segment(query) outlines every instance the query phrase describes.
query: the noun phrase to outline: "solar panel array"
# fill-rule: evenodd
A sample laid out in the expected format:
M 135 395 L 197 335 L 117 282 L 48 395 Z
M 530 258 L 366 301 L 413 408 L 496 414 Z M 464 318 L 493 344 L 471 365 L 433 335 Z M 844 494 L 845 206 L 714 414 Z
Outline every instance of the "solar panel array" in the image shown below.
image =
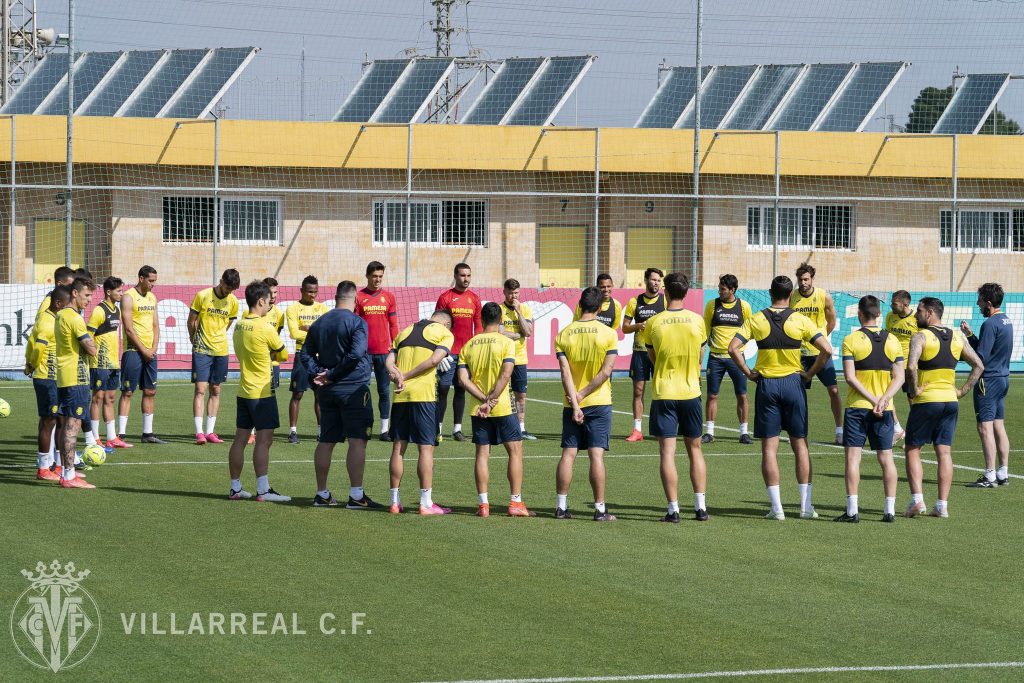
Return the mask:
M 74 111 L 75 115 L 177 118 L 201 118 L 207 115 L 255 55 L 257 47 L 107 52 L 87 52 L 76 55 L 74 73 Z M 0 114 L 66 114 L 68 107 L 68 59 L 65 53 L 51 53 L 40 62 L 0 110 Z
M 935 134 L 976 134 L 988 118 L 995 106 L 998 99 L 1009 85 L 1010 73 L 1002 74 L 968 74 L 963 82 L 952 98 L 931 132 Z
M 729 130 L 862 130 L 907 64 L 903 62 L 867 63 L 708 66 L 700 86 L 702 127 Z M 695 69 L 691 67 L 675 67 L 669 71 L 634 127 L 649 128 L 693 128 L 696 122 L 695 99 Z

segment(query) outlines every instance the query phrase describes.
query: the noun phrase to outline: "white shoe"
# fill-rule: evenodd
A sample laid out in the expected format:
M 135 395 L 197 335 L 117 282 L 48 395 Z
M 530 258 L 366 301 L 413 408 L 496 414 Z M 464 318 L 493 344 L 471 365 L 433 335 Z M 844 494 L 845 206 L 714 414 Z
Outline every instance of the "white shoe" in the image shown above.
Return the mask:
M 256 502 L 274 502 L 285 503 L 291 501 L 291 497 L 280 494 L 275 491 L 272 488 L 263 493 L 259 493 L 256 498 Z
M 904 517 L 913 518 L 919 514 L 923 514 L 928 510 L 923 502 L 919 503 L 914 503 L 912 500 L 908 505 L 904 513 Z
M 818 519 L 819 515 L 812 506 L 809 511 L 801 511 L 800 516 L 801 519 Z
M 933 517 L 944 518 L 949 518 L 948 508 L 944 508 L 940 510 L 938 507 L 934 507 L 929 514 Z
M 773 512 L 775 511 L 770 511 L 765 515 L 765 519 L 781 521 L 785 521 L 785 515 L 783 511 Z
M 247 500 L 253 497 L 251 493 L 242 489 L 237 490 L 230 490 L 228 496 L 230 500 Z

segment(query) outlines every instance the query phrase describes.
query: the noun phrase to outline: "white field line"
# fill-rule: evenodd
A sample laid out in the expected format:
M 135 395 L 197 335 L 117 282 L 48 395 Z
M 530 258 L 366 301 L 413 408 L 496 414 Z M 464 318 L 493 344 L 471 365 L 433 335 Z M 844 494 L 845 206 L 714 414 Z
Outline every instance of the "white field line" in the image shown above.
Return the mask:
M 911 665 L 826 667 L 766 669 L 756 670 L 722 671 L 691 673 L 574 677 L 483 679 L 453 681 L 436 681 L 431 683 L 607 683 L 637 681 L 677 681 L 719 678 L 759 677 L 787 675 L 833 673 L 925 671 L 944 670 L 997 669 L 1024 668 L 1024 662 L 983 662 L 981 663 L 958 663 Z

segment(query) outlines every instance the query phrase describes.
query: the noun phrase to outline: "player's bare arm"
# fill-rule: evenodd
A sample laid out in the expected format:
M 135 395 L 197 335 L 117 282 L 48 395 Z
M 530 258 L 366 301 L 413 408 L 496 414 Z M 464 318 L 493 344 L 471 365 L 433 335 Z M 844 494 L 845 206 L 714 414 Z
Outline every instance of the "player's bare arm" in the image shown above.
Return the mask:
M 413 379 L 433 370 L 448 355 L 448 351 L 443 348 L 438 348 L 433 352 L 432 356 L 418 365 L 411 369 L 408 373 L 404 373 L 404 378 L 406 381 Z
M 742 349 L 745 344 L 735 337 L 729 343 L 728 351 L 730 356 L 739 368 L 742 373 L 747 377 L 749 381 L 758 382 L 760 378 L 760 374 L 755 370 L 751 370 L 746 363 Z
M 581 390 L 577 394 L 578 401 L 581 402 L 588 396 L 595 391 L 611 378 L 616 358 L 616 354 L 608 354 L 605 358 L 601 369 L 589 383 Z
M 199 313 L 190 309 L 187 321 L 187 329 L 190 340 L 194 346 L 196 340 L 196 336 L 198 329 L 198 325 Z
M 837 315 L 831 294 L 827 293 L 825 295 L 825 307 L 824 312 L 826 320 L 826 330 L 828 334 L 831 334 L 837 325 Z
M 824 335 L 820 335 L 811 342 L 818 349 L 819 353 L 814 362 L 809 369 L 801 373 L 804 382 L 809 382 L 825 365 L 825 363 L 831 361 L 832 351 L 832 346 Z
M 874 406 L 874 411 L 876 415 L 881 416 L 883 412 L 887 409 L 892 399 L 895 395 L 903 386 L 905 379 L 904 361 L 900 360 L 892 363 L 891 375 L 891 379 L 886 391 Z
M 465 367 L 459 367 L 458 372 L 459 380 L 470 395 L 477 400 L 483 403 L 488 402 L 488 395 L 479 388 L 473 381 L 468 371 Z
M 924 334 L 919 331 L 911 337 L 906 371 L 908 376 L 909 388 L 908 394 L 910 398 L 915 398 L 923 388 L 918 386 L 918 366 L 926 341 Z
M 844 359 L 843 364 L 844 377 L 847 384 L 851 388 L 874 405 L 878 403 L 879 398 L 869 391 L 857 378 L 856 371 L 855 361 L 851 359 Z
M 957 391 L 958 398 L 965 396 L 974 386 L 980 378 L 984 370 L 984 365 L 980 357 L 969 345 L 964 345 L 961 354 L 961 358 L 967 362 L 972 368 L 971 372 L 967 380 Z

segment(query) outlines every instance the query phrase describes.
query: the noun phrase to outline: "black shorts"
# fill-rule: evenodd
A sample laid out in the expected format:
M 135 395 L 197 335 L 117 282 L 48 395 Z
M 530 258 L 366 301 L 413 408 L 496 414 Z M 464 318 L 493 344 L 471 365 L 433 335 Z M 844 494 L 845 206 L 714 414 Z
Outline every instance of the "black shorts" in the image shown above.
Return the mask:
M 706 372 L 707 380 L 707 391 L 710 396 L 718 396 L 724 375 L 728 374 L 734 385 L 734 393 L 738 396 L 747 394 L 747 378 L 732 358 L 721 358 L 710 355 Z
M 58 395 L 61 414 L 67 418 L 79 420 L 86 422 L 90 420 L 90 414 L 89 409 L 91 401 L 90 391 L 88 385 L 74 385 L 69 387 L 58 387 Z
M 673 437 L 682 436 L 688 438 L 696 438 L 701 436 L 703 432 L 703 414 L 701 397 L 685 400 L 652 400 L 649 424 L 649 433 L 655 437 Z
M 472 442 L 477 445 L 496 445 L 509 442 L 522 441 L 522 433 L 516 414 L 505 415 L 507 416 L 482 418 L 474 416 L 471 418 L 472 424 Z
M 608 405 L 583 407 L 584 419 L 583 424 L 577 424 L 573 419 L 572 409 L 567 407 L 563 408 L 561 447 L 582 450 L 593 448 L 609 449 L 612 418 L 612 406 Z
M 398 402 L 393 405 L 389 433 L 393 441 L 403 441 L 420 445 L 437 445 L 438 424 L 436 418 L 436 402 Z
M 133 349 L 123 352 L 121 363 L 121 390 L 127 392 L 135 392 L 138 388 L 155 390 L 157 386 L 158 370 L 157 357 L 155 356 L 148 361 L 144 361 L 139 353 Z
M 513 371 L 510 381 L 511 390 L 515 393 L 526 393 L 528 384 L 528 372 L 527 365 L 523 364 L 524 365 L 515 365 Z
M 236 397 L 236 428 L 244 430 L 274 430 L 280 426 L 278 408 L 276 397 L 272 396 L 256 399 Z
M 298 353 L 296 352 L 292 368 L 289 389 L 293 393 L 302 393 L 312 388 L 311 379 L 307 370 L 301 360 Z
M 827 387 L 838 386 L 837 374 L 831 357 L 816 375 L 823 385 Z M 809 369 L 815 362 L 817 356 L 801 356 L 801 362 L 805 371 Z M 811 388 L 811 383 L 809 380 L 805 385 L 806 390 Z
M 451 364 L 448 371 L 446 372 L 437 371 L 437 376 L 438 386 L 441 388 L 445 388 L 453 386 L 453 385 L 460 386 L 457 382 L 457 369 L 459 357 L 458 354 L 450 354 Z
M 333 387 L 326 387 L 319 390 L 317 394 L 321 412 L 321 431 L 318 441 L 322 443 L 340 443 L 350 439 L 368 440 L 374 417 L 369 388 L 365 385 L 348 394 L 344 394 Z
M 192 361 L 192 382 L 197 383 L 202 382 L 217 385 L 223 384 L 227 377 L 228 371 L 228 356 L 214 356 L 193 352 L 191 357 Z
M 907 447 L 918 447 L 930 443 L 937 445 L 951 446 L 958 419 L 958 401 L 912 404 L 906 426 L 905 442 Z
M 55 417 L 62 414 L 56 381 L 47 379 L 33 379 L 33 386 L 36 398 L 38 415 L 40 417 Z
M 973 390 L 973 402 L 977 423 L 1004 419 L 1005 409 L 1004 405 L 1009 386 L 1008 377 L 982 377 L 975 386 Z
M 647 350 L 634 350 L 632 354 L 630 362 L 629 377 L 634 381 L 649 381 L 653 375 L 653 365 L 646 351 Z
M 855 447 L 862 448 L 865 442 L 869 443 L 871 449 L 877 451 L 891 450 L 893 446 L 895 421 L 893 411 L 889 410 L 885 411 L 882 417 L 877 417 L 870 408 L 847 408 L 845 411 L 843 429 L 843 446 L 848 447 Z
M 808 431 L 808 420 L 806 392 L 801 377 L 797 372 L 781 378 L 762 378 L 758 381 L 755 393 L 755 404 L 754 408 L 755 422 L 754 438 L 767 438 L 779 436 L 784 429 L 791 438 L 806 438 Z
M 116 391 L 120 383 L 120 371 L 117 369 L 98 369 L 94 368 L 90 370 L 90 387 L 92 391 Z

